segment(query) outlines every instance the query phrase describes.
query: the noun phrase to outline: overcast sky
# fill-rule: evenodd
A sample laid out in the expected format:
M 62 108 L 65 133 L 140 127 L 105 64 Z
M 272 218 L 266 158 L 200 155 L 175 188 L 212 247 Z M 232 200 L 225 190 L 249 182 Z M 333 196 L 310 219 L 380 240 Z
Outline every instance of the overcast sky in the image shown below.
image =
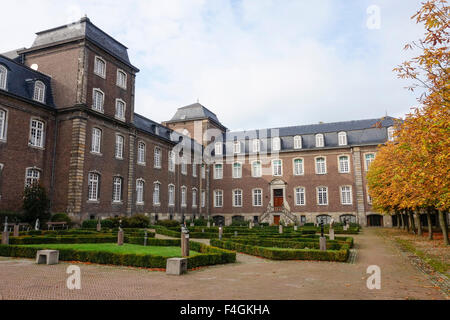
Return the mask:
M 141 70 L 137 75 L 135 111 L 158 122 L 170 119 L 178 108 L 198 101 L 215 112 L 225 126 L 233 130 L 273 127 L 372 118 L 385 115 L 402 116 L 416 103 L 415 96 L 403 88 L 408 84 L 398 79 L 391 69 L 409 57 L 402 49 L 406 42 L 419 39 L 424 29 L 409 18 L 419 9 L 421 0 L 226 0 L 137 0 L 133 1 L 99 0 L 81 1 L 31 0 L 11 1 L 0 0 L 2 10 L 0 52 L 31 46 L 36 32 L 75 21 L 85 14 L 100 28 L 128 47 L 131 62 Z M 379 29 L 376 23 L 376 12 L 366 9 L 375 4 L 380 10 Z

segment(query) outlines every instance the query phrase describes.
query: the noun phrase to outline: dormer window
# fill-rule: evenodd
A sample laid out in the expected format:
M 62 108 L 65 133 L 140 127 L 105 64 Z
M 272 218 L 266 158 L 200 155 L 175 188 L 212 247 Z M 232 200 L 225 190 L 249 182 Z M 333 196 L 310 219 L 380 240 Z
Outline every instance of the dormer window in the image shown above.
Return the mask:
M 94 69 L 94 73 L 103 78 L 106 78 L 106 61 L 99 57 L 95 57 Z
M 239 141 L 235 141 L 233 145 L 233 153 L 235 154 L 239 154 L 241 151 L 241 143 Z
M 5 90 L 6 90 L 7 78 L 7 70 L 5 66 L 0 65 L 0 89 Z
M 216 143 L 215 144 L 215 155 L 222 155 L 222 149 L 223 147 L 222 142 L 218 142 Z
M 316 142 L 316 147 L 324 147 L 324 135 L 322 134 L 318 134 L 315 136 Z
M 279 137 L 274 137 L 272 140 L 272 150 L 275 151 L 279 151 L 281 148 L 281 141 Z
M 294 139 L 294 149 L 301 149 L 302 147 L 302 140 L 301 136 L 295 136 Z
M 256 152 L 260 152 L 260 140 L 258 139 L 253 139 L 253 152 L 258 153 Z
M 44 83 L 40 81 L 36 81 L 35 84 L 34 89 L 34 93 L 33 100 L 37 101 L 41 103 L 45 103 L 45 88 L 46 90 Z
M 120 70 L 117 70 L 117 76 L 116 85 L 124 89 L 128 88 L 127 87 L 127 75 L 124 71 Z
M 392 127 L 388 127 L 387 132 L 388 136 L 388 140 L 390 141 L 394 141 L 394 131 L 395 131 L 394 127 L 390 126 Z
M 347 145 L 347 136 L 346 132 L 340 132 L 338 135 L 338 140 L 339 146 L 343 146 Z

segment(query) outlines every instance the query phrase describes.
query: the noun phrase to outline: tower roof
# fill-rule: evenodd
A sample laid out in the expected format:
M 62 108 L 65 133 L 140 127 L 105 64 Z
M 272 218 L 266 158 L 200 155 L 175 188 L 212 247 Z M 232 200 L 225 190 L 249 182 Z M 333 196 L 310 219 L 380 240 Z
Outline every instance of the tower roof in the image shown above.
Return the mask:
M 179 108 L 171 120 L 167 121 L 167 123 L 172 123 L 185 121 L 206 119 L 210 120 L 214 122 L 221 127 L 225 128 L 221 123 L 215 113 L 199 103 L 195 103 L 190 105 Z

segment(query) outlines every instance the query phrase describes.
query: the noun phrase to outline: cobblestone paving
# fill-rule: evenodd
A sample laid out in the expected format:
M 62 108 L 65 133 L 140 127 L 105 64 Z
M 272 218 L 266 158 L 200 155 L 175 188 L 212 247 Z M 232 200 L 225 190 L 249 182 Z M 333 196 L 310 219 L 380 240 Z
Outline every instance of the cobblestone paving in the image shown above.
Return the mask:
M 355 246 L 357 250 L 357 259 L 352 263 L 319 262 L 313 261 L 272 261 L 238 253 L 237 263 L 203 268 L 180 277 L 167 275 L 163 272 L 134 268 L 85 264 L 77 264 L 81 269 L 81 290 L 69 290 L 66 286 L 68 262 L 52 266 L 36 265 L 32 259 L 16 259 L 0 257 L 0 298 L 6 299 L 170 299 L 337 299 L 446 299 L 445 295 L 395 247 L 376 235 L 373 229 L 365 229 L 361 235 L 355 236 Z M 368 265 L 378 265 L 381 269 L 381 290 L 368 290 L 365 282 L 369 276 L 366 272 Z

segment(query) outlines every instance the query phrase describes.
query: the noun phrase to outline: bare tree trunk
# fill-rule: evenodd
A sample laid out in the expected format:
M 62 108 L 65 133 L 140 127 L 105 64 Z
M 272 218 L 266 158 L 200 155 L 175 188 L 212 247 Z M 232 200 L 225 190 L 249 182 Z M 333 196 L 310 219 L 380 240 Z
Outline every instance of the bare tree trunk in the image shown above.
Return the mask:
M 397 228 L 400 229 L 401 227 L 401 221 L 400 216 L 397 212 L 396 214 Z
M 444 212 L 440 210 L 439 213 L 439 219 L 441 230 L 442 230 L 444 243 L 447 245 L 449 245 L 448 232 L 447 228 L 447 224 L 445 220 L 446 219 L 445 214 Z
M 408 212 L 404 211 L 403 216 L 404 216 L 404 220 L 406 227 L 407 232 L 409 233 L 410 231 L 410 225 L 407 213 Z
M 427 216 L 428 232 L 428 239 L 431 240 L 433 239 L 433 234 L 431 220 L 431 215 L 430 211 L 432 210 L 429 206 L 427 209 Z
M 416 210 L 416 215 L 418 219 L 418 225 L 417 227 L 418 231 L 418 235 L 421 236 L 423 235 L 423 232 L 421 222 L 421 215 L 419 210 Z
M 409 216 L 410 220 L 411 229 L 411 233 L 416 234 L 415 227 L 415 223 L 412 209 L 408 209 L 407 212 Z

